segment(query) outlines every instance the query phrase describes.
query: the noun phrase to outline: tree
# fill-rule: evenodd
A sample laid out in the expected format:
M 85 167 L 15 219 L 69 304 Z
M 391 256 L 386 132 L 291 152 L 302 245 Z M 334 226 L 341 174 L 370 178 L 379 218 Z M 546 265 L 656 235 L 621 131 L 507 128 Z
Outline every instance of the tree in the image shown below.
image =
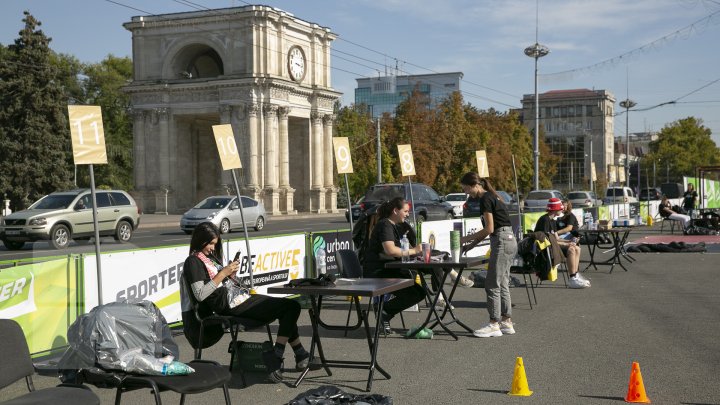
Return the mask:
M 70 161 L 70 138 L 66 115 L 66 96 L 61 85 L 68 79 L 53 63 L 53 54 L 49 47 L 50 38 L 37 28 L 42 24 L 26 11 L 23 20 L 25 24 L 14 43 L 3 50 L 0 66 L 0 191 L 7 194 L 15 210 L 25 208 L 33 201 L 50 192 L 70 187 L 72 171 Z
M 108 165 L 94 165 L 95 181 L 99 188 L 133 189 L 132 128 L 132 123 L 128 113 L 130 106 L 129 96 L 125 93 L 121 89 L 132 76 L 132 61 L 127 57 L 119 58 L 109 54 L 101 63 L 86 65 L 83 70 L 86 77 L 83 83 L 82 89 L 84 94 L 78 102 L 80 104 L 101 106 L 106 147 L 108 155 Z M 79 185 L 89 187 L 89 172 L 83 166 L 80 171 L 81 175 L 78 181 Z
M 720 150 L 711 138 L 711 130 L 702 125 L 702 121 L 693 117 L 688 117 L 674 122 L 665 126 L 658 135 L 658 139 L 649 144 L 650 152 L 641 162 L 643 170 L 647 168 L 652 169 L 653 162 L 664 168 L 669 166 L 670 181 L 680 182 L 683 176 L 694 176 L 696 167 L 701 166 L 720 165 Z

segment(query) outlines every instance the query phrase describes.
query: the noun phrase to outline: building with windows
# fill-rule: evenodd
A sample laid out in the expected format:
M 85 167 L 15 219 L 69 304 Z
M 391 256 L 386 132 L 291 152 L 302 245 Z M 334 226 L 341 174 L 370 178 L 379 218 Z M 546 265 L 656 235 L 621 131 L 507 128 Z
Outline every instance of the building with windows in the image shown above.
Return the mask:
M 539 123 L 546 142 L 550 147 L 553 154 L 560 157 L 557 174 L 553 179 L 553 187 L 561 190 L 584 189 L 589 188 L 593 165 L 595 169 L 595 180 L 601 179 L 610 180 L 608 176 L 616 162 L 614 160 L 614 104 L 616 100 L 613 94 L 605 90 L 572 89 L 568 90 L 552 90 L 539 95 Z M 522 100 L 522 110 L 518 112 L 522 121 L 532 134 L 535 129 L 535 94 L 525 94 Z
M 456 91 L 460 91 L 460 82 L 463 76 L 462 72 L 445 73 L 421 75 L 385 76 L 373 78 L 357 78 L 357 87 L 355 91 L 355 105 L 366 104 L 373 117 L 378 117 L 387 112 L 393 116 L 397 105 L 408 98 L 416 86 L 421 93 L 429 96 L 431 108 Z

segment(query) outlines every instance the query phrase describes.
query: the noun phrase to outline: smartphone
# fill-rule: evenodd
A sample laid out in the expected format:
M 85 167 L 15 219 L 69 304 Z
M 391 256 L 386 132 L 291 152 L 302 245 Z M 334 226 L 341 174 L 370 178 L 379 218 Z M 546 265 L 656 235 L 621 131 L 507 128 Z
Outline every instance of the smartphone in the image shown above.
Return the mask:
M 235 256 L 233 260 L 234 262 L 238 262 L 239 261 L 241 252 L 239 251 L 238 251 Z

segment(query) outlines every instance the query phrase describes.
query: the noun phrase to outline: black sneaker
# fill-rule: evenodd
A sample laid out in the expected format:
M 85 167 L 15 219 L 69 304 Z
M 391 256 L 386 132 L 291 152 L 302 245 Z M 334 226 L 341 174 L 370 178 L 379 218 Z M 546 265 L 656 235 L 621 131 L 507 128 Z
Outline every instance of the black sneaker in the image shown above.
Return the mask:
M 386 335 L 392 335 L 394 332 L 390 324 L 390 320 L 392 317 L 383 311 L 380 315 L 380 322 L 382 330 Z
M 269 374 L 269 378 L 274 382 L 281 382 L 283 378 L 281 370 L 282 368 L 283 358 L 277 356 L 274 350 L 270 350 L 262 352 L 262 358 L 265 365 Z

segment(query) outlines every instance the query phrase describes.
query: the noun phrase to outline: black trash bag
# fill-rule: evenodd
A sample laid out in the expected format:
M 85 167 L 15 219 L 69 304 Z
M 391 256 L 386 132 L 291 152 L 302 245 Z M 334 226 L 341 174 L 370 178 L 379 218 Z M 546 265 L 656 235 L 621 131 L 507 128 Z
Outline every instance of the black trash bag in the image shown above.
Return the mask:
M 288 405 L 322 405 L 351 404 L 392 405 L 393 401 L 391 397 L 378 394 L 354 394 L 345 392 L 334 386 L 321 386 L 321 387 L 307 391 L 299 395 L 292 400 L 288 402 Z

